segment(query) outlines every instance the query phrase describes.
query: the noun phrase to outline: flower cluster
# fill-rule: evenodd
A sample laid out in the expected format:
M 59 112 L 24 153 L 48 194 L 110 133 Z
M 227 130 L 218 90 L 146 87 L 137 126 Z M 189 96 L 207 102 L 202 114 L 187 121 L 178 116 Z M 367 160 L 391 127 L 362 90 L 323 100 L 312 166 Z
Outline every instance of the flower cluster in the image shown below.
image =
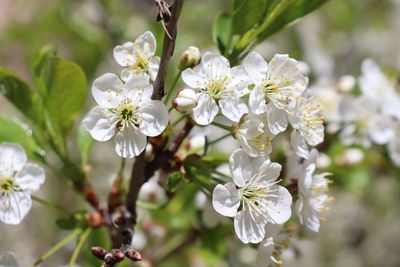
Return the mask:
M 150 99 L 153 93 L 153 87 L 149 80 L 154 80 L 158 70 L 159 58 L 154 55 L 156 48 L 156 42 L 152 32 L 147 32 L 137 38 L 135 42 L 129 42 L 116 46 L 114 50 L 114 57 L 118 64 L 124 67 L 121 73 L 121 80 L 117 75 L 110 73 L 106 73 L 98 78 L 93 82 L 91 90 L 94 98 L 98 105 L 90 111 L 89 115 L 83 120 L 83 126 L 91 135 L 95 140 L 102 141 L 108 141 L 115 135 L 115 150 L 118 155 L 125 158 L 131 158 L 137 156 L 145 149 L 147 142 L 147 136 L 152 137 L 157 136 L 162 133 L 168 124 L 169 120 L 168 111 L 165 105 L 160 101 Z

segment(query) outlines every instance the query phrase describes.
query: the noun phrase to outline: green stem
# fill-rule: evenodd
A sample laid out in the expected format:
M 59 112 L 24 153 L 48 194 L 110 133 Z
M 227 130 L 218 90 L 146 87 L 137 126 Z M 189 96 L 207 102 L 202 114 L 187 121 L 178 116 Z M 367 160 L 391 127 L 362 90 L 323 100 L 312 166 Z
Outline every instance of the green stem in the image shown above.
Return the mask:
M 73 267 L 75 262 L 78 257 L 81 250 L 83 246 L 87 240 L 89 236 L 92 231 L 92 228 L 89 227 L 85 229 L 85 230 L 80 236 L 80 238 L 77 245 L 76 246 L 73 253 L 68 266 L 71 267 Z
M 80 229 L 76 229 L 71 233 L 59 242 L 42 256 L 32 265 L 30 266 L 32 267 L 37 266 L 45 260 L 51 256 L 56 252 L 63 247 L 72 240 L 76 237 L 82 233 L 82 229 L 78 228 Z
M 232 135 L 233 134 L 229 133 L 225 135 L 218 138 L 214 140 L 209 142 L 208 145 L 212 145 L 219 142 L 220 141 Z
M 231 132 L 231 127 L 229 126 L 224 125 L 216 122 L 212 122 L 211 124 L 218 127 L 222 129 L 224 129 L 230 132 Z
M 179 79 L 181 75 L 182 71 L 180 70 L 177 74 L 171 86 L 168 91 L 165 99 L 165 103 L 168 103 L 169 99 L 171 96 Z
M 69 214 L 72 213 L 68 210 L 62 207 L 55 203 L 53 203 L 49 201 L 43 199 L 33 195 L 30 197 L 35 201 L 46 206 L 56 209 L 59 211 L 64 212 Z
M 185 115 L 183 115 L 170 125 L 173 127 L 174 127 L 187 117 L 186 113 Z
M 118 174 L 121 176 L 123 175 L 123 173 L 125 166 L 125 158 L 121 158 L 121 162 L 120 167 Z

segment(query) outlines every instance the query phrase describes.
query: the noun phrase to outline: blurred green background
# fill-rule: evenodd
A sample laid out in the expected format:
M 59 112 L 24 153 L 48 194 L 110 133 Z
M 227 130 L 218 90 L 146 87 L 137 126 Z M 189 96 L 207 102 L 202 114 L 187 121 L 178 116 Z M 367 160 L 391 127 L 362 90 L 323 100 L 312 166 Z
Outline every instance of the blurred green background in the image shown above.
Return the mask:
M 291 248 L 283 254 L 284 266 L 367 266 L 400 266 L 400 169 L 391 164 L 383 148 L 377 147 L 367 151 L 360 149 L 362 157 L 358 163 L 348 164 L 346 157 L 346 148 L 338 143 L 334 135 L 328 137 L 332 145 L 325 151 L 330 157 L 330 164 L 327 168 L 333 175 L 332 195 L 336 198 L 319 234 L 302 233 L 302 239 L 295 238 Z M 86 73 L 90 82 L 97 76 L 105 72 L 118 72 L 119 68 L 113 60 L 112 50 L 115 45 L 134 39 L 148 29 L 157 36 L 159 51 L 162 43 L 163 29 L 155 20 L 157 10 L 152 0 L 0 0 L 0 65 L 13 71 L 31 83 L 30 65 L 34 55 L 44 44 L 55 43 L 60 57 L 77 62 Z M 292 27 L 278 33 L 256 48 L 267 60 L 277 53 L 286 53 L 309 64 L 311 71 L 311 82 L 324 78 L 333 80 L 343 74 L 359 75 L 361 61 L 368 57 L 374 58 L 387 72 L 397 75 L 400 68 L 400 0 L 330 0 L 326 5 L 301 20 Z M 28 217 L 18 226 L 0 225 L 0 251 L 12 251 L 16 253 L 22 266 L 28 266 L 68 232 L 59 230 L 54 221 L 64 215 L 35 203 Z M 250 266 L 257 250 L 226 241 L 234 239 L 231 228 L 208 229 L 202 238 L 203 242 L 167 256 L 155 266 Z M 145 221 L 140 225 L 150 248 L 143 255 L 168 252 L 158 250 L 167 242 L 179 237 L 179 231 L 191 229 L 192 221 L 200 221 L 200 211 L 192 208 L 194 188 L 190 185 L 184 187 L 164 212 L 154 212 L 152 222 Z M 217 50 L 212 41 L 211 30 L 214 19 L 221 12 L 231 10 L 231 0 L 187 0 L 182 13 L 173 62 L 177 63 L 180 53 L 191 44 L 203 50 Z M 103 196 L 111 182 L 111 178 L 117 171 L 121 160 L 113 153 L 113 144 L 97 143 L 91 155 L 92 181 Z M 40 195 L 72 210 L 87 209 L 72 190 L 65 190 L 66 181 L 53 176 L 49 173 Z M 73 241 L 69 245 L 41 265 L 50 267 L 66 264 L 73 250 Z M 0 94 L 0 112 L 19 117 L 17 113 Z M 78 262 L 82 266 L 97 266 L 87 248 Z M 90 244 L 99 244 L 105 240 L 105 230 L 96 230 Z M 169 82 L 177 70 L 172 63 Z M 89 97 L 87 103 L 88 110 L 92 105 L 93 100 Z M 152 266 L 145 261 L 141 266 Z M 228 253 L 228 248 L 238 253 Z

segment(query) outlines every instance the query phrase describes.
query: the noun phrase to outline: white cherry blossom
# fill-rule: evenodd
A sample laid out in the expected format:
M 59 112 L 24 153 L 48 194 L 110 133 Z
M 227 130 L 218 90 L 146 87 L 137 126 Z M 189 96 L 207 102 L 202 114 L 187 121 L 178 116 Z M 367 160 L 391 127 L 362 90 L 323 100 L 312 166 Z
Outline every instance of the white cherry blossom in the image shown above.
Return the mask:
M 267 113 L 262 114 L 258 115 L 251 113 L 243 115 L 239 123 L 235 132 L 235 137 L 239 140 L 240 145 L 247 154 L 252 157 L 265 156 L 269 155 L 271 153 L 272 149 L 271 141 L 275 135 L 270 132 L 269 126 L 267 120 Z
M 277 108 L 285 111 L 291 113 L 295 106 L 296 101 L 302 94 L 306 88 L 308 80 L 300 71 L 297 61 L 291 58 L 287 55 L 279 54 L 275 55 L 272 60 L 268 64 L 258 52 L 251 52 L 244 60 L 243 65 L 247 73 L 255 85 L 255 88 L 251 91 L 249 99 L 249 106 L 252 111 L 257 114 L 261 114 L 268 111 L 268 104 L 269 102 Z
M 243 149 L 237 149 L 231 156 L 229 162 L 230 170 L 234 181 L 224 185 L 218 184 L 213 191 L 213 206 L 216 211 L 221 214 L 228 217 L 234 217 L 234 225 L 236 234 L 243 243 L 259 243 L 265 238 L 265 225 L 269 223 L 276 224 L 281 224 L 287 221 L 291 215 L 291 209 L 292 197 L 286 188 L 278 185 L 279 180 L 277 180 L 281 170 L 281 166 L 277 163 L 272 162 L 267 158 L 250 158 Z
M 299 197 L 295 206 L 296 213 L 299 219 L 300 223 L 304 225 L 309 229 L 315 232 L 318 232 L 320 227 L 320 221 L 325 219 L 324 212 L 329 210 L 327 203 L 332 200 L 328 195 L 329 188 L 328 186 L 330 182 L 326 177 L 331 174 L 328 173 L 314 174 L 316 167 L 316 162 L 318 155 L 318 151 L 314 149 L 310 152 L 310 158 L 303 163 L 302 171 L 298 180 L 298 185 Z
M 17 144 L 4 142 L 0 146 L 0 221 L 9 224 L 15 225 L 20 223 L 32 207 L 31 194 L 37 191 L 43 183 L 45 179 L 45 174 L 43 169 L 39 166 L 35 164 L 27 162 L 27 157 L 25 152 L 21 146 Z
M 247 107 L 241 97 L 249 93 L 248 86 L 251 82 L 248 77 L 243 67 L 239 66 L 231 68 L 228 60 L 223 56 L 206 51 L 202 57 L 201 63 L 192 69 L 187 69 L 182 72 L 182 79 L 188 86 L 195 90 L 197 96 L 198 102 L 197 106 L 192 111 L 192 116 L 195 122 L 201 125 L 208 125 L 213 121 L 219 110 L 229 119 L 233 121 L 238 122 L 240 118 L 238 114 L 247 113 Z
M 304 158 L 308 158 L 309 152 L 308 145 L 315 146 L 322 142 L 324 138 L 324 132 L 323 119 L 321 105 L 314 96 L 303 100 L 298 101 L 293 115 L 289 115 L 289 121 L 293 128 L 291 135 L 291 145 L 295 152 L 300 156 Z
M 169 119 L 168 110 L 162 102 L 150 99 L 154 88 L 144 76 L 133 76 L 123 84 L 116 74 L 107 73 L 98 78 L 93 82 L 92 89 L 92 93 L 96 101 L 99 105 L 92 109 L 89 114 L 83 121 L 83 126 L 91 135 L 95 140 L 102 141 L 109 141 L 115 134 L 116 151 L 119 156 L 126 158 L 131 158 L 137 156 L 145 149 L 147 142 L 147 136 L 153 137 L 162 133 L 168 124 Z
M 125 82 L 133 75 L 143 74 L 148 77 L 149 76 L 151 80 L 155 80 L 158 70 L 160 62 L 160 58 L 157 56 L 155 56 L 156 48 L 156 41 L 154 35 L 150 31 L 146 31 L 145 33 L 140 36 L 133 42 L 126 42 L 121 45 L 117 45 L 114 49 L 114 57 L 118 64 L 124 67 L 121 73 L 121 77 Z

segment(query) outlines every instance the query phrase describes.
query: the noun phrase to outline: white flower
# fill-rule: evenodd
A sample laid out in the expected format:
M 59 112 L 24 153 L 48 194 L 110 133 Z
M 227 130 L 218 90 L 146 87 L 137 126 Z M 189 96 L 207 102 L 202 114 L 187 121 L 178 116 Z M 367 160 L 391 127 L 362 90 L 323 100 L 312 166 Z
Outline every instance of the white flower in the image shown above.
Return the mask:
M 227 59 L 220 55 L 207 52 L 202 57 L 201 63 L 192 69 L 186 69 L 182 74 L 182 78 L 185 83 L 196 91 L 198 100 L 198 105 L 192 110 L 192 116 L 195 122 L 201 125 L 208 125 L 213 121 L 220 108 L 223 115 L 233 121 L 238 122 L 240 118 L 238 114 L 247 113 L 247 106 L 240 97 L 250 92 L 247 87 L 251 83 L 246 73 L 243 68 L 239 66 L 231 68 Z
M 244 59 L 243 66 L 255 85 L 255 88 L 251 91 L 249 99 L 249 106 L 252 111 L 257 114 L 260 114 L 268 111 L 267 103 L 271 102 L 276 107 L 290 113 L 293 111 L 296 101 L 303 93 L 308 83 L 308 79 L 302 75 L 297 65 L 297 61 L 291 58 L 287 55 L 276 54 L 268 64 L 258 52 L 252 52 Z
M 292 197 L 286 188 L 278 185 L 279 180 L 277 180 L 281 170 L 281 166 L 277 163 L 270 162 L 269 158 L 251 158 L 241 149 L 234 151 L 229 160 L 230 170 L 234 180 L 224 185 L 218 184 L 213 191 L 213 206 L 216 211 L 221 214 L 228 217 L 234 217 L 234 225 L 236 234 L 243 243 L 259 243 L 264 239 L 265 233 L 265 225 L 268 223 L 277 224 L 281 224 L 287 221 L 291 215 L 291 209 Z
M 371 146 L 372 141 L 378 144 L 385 144 L 389 142 L 394 135 L 394 129 L 393 131 L 394 122 L 393 118 L 380 112 L 378 105 L 373 99 L 363 96 L 357 97 L 348 97 L 343 100 L 340 105 L 340 109 L 342 120 L 344 124 L 339 136 L 343 144 L 348 145 L 355 144 L 359 144 L 367 148 Z
M 341 101 L 343 97 L 338 91 L 333 84 L 328 81 L 324 80 L 320 80 L 314 84 L 311 88 L 310 93 L 318 99 L 321 104 L 322 108 L 322 113 L 325 121 L 329 123 L 339 123 L 341 118 L 339 111 L 339 106 Z
M 10 252 L 1 252 L 0 255 L 0 267 L 18 267 L 19 265 L 19 264 L 14 253 Z
M 86 130 L 90 132 L 91 136 L 98 141 L 105 141 L 110 140 L 115 134 L 116 151 L 119 156 L 126 158 L 131 158 L 138 155 L 145 149 L 147 142 L 146 136 L 152 137 L 161 134 L 167 126 L 169 118 L 167 109 L 163 103 L 155 100 L 151 100 L 153 89 L 152 85 L 142 76 L 132 76 L 124 85 L 115 74 L 107 73 L 98 78 L 93 82 L 92 89 L 92 93 L 96 101 L 99 105 L 91 110 L 88 116 L 83 121 L 83 125 Z
M 268 224 L 266 227 L 266 234 L 264 239 L 258 247 L 257 257 L 254 267 L 265 267 L 270 265 L 268 264 L 275 264 L 279 266 L 283 263 L 279 258 L 282 253 L 282 250 L 289 244 L 290 240 L 290 233 L 286 230 L 283 229 L 283 225 L 279 224 Z
M 197 104 L 197 97 L 195 91 L 191 89 L 187 89 L 183 88 L 178 92 L 177 97 L 173 100 L 172 104 L 174 108 L 181 112 L 190 112 Z
M 36 192 L 45 179 L 45 174 L 43 169 L 38 165 L 31 163 L 27 163 L 27 157 L 25 152 L 21 146 L 17 144 L 9 143 L 5 142 L 0 145 L 0 221 L 1 221 L 7 224 L 19 224 L 29 211 L 32 205 L 31 198 L 31 193 Z
M 322 142 L 324 138 L 324 130 L 322 112 L 321 106 L 314 96 L 309 98 L 305 99 L 297 102 L 296 108 L 293 115 L 289 115 L 289 121 L 293 128 L 294 128 L 291 135 L 291 145 L 294 150 L 299 156 L 304 158 L 308 158 L 309 154 L 308 145 L 315 146 Z
M 315 232 L 318 232 L 320 227 L 320 221 L 325 219 L 322 214 L 328 210 L 327 204 L 331 199 L 327 194 L 329 189 L 328 187 L 330 180 L 326 179 L 326 176 L 331 175 L 328 173 L 314 174 L 316 167 L 316 162 L 318 155 L 318 151 L 314 149 L 310 153 L 310 158 L 303 163 L 303 171 L 298 180 L 298 185 L 299 197 L 296 203 L 295 208 L 298 217 L 301 224 L 305 225 L 309 229 Z
M 265 156 L 269 155 L 271 153 L 272 149 L 271 141 L 275 135 L 270 132 L 267 120 L 267 113 L 258 115 L 251 113 L 242 116 L 235 134 L 235 136 L 239 141 L 240 145 L 247 154 L 252 157 Z
M 160 58 L 157 56 L 155 56 L 156 46 L 156 41 L 154 36 L 151 32 L 147 31 L 136 39 L 135 42 L 126 42 L 122 45 L 117 45 L 114 49 L 114 57 L 118 64 L 125 68 L 121 71 L 121 76 L 124 81 L 126 81 L 133 75 L 143 74 L 147 76 L 150 76 L 151 80 L 155 80 L 158 70 L 160 62 Z

